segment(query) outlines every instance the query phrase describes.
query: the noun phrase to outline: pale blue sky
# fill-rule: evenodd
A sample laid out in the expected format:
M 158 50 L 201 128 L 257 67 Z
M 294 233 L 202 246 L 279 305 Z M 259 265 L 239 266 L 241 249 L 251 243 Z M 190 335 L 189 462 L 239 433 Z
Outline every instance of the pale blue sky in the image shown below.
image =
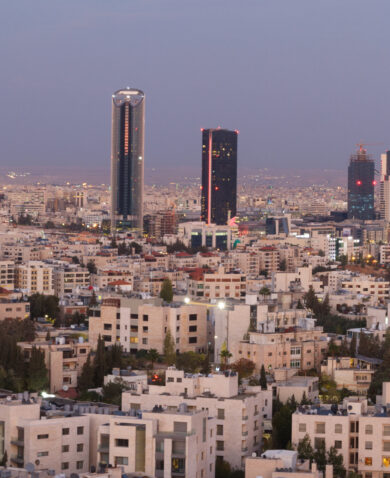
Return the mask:
M 101 169 L 109 166 L 110 124 L 110 102 L 112 91 L 127 85 L 143 89 L 147 97 L 146 169 L 184 165 L 196 171 L 200 170 L 201 128 L 220 126 L 239 129 L 239 164 L 244 167 L 346 168 L 348 157 L 358 140 L 385 144 L 368 147 L 377 157 L 381 150 L 390 147 L 390 53 L 390 0 L 33 0 L 1 0 L 0 6 L 0 164 L 7 167 L 91 166 Z

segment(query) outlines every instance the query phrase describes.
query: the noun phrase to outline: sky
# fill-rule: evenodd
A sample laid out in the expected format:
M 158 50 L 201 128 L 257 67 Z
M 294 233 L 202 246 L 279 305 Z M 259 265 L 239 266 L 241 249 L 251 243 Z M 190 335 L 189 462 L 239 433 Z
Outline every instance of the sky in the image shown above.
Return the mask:
M 349 157 L 359 141 L 370 143 L 366 148 L 378 159 L 381 151 L 390 148 L 390 53 L 390 0 L 0 0 L 0 167 L 16 170 L 100 170 L 109 177 L 111 96 L 115 90 L 128 86 L 142 89 L 146 95 L 145 174 L 187 171 L 199 176 L 201 161 L 201 129 L 219 126 L 239 130 L 239 173 L 260 168 L 295 169 L 346 169 Z

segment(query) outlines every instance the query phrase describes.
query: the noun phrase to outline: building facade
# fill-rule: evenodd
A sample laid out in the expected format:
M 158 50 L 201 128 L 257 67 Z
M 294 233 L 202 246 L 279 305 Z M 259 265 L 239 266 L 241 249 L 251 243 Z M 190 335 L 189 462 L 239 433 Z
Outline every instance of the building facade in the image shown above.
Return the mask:
M 370 220 L 375 218 L 374 203 L 375 171 L 375 163 L 370 157 L 360 144 L 360 147 L 356 154 L 351 156 L 348 171 L 348 219 Z
M 233 131 L 217 128 L 219 129 L 206 129 L 202 130 L 202 180 L 201 219 L 208 224 L 213 223 L 221 225 L 227 224 L 231 218 L 236 217 L 237 183 L 237 143 L 238 131 Z
M 111 155 L 111 225 L 114 230 L 116 227 L 136 229 L 142 232 L 143 224 L 143 197 L 144 175 L 144 133 L 145 111 L 145 95 L 141 90 L 128 88 L 116 91 L 112 98 L 112 132 Z

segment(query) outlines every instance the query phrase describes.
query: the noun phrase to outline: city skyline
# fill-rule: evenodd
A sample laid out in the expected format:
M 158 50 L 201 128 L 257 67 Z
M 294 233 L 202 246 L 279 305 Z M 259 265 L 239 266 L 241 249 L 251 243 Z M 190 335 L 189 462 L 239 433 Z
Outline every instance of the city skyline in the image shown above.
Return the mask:
M 370 147 L 377 160 L 387 145 L 387 64 L 382 62 L 389 35 L 384 21 L 390 8 L 388 2 L 376 1 L 377 8 L 369 8 L 364 1 L 320 1 L 314 4 L 305 0 L 270 4 L 248 1 L 248 8 L 243 12 L 235 2 L 226 0 L 222 11 L 218 1 L 189 3 L 184 6 L 176 0 L 171 0 L 162 7 L 157 1 L 133 3 L 131 11 L 125 2 L 95 6 L 88 0 L 73 11 L 60 5 L 57 10 L 45 0 L 40 1 L 31 16 L 42 14 L 52 28 L 39 29 L 26 13 L 29 9 L 19 9 L 19 4 L 2 6 L 3 16 L 8 22 L 3 29 L 4 44 L 14 44 L 13 55 L 2 49 L 5 67 L 0 82 L 3 93 L 3 126 L 0 132 L 0 154 L 3 164 L 13 168 L 39 167 L 44 170 L 66 165 L 71 169 L 83 164 L 92 168 L 105 168 L 109 157 L 109 95 L 120 84 L 137 84 L 149 93 L 145 155 L 148 167 L 174 169 L 176 165 L 185 165 L 190 171 L 198 161 L 198 130 L 213 124 L 240 129 L 240 164 L 243 168 L 272 167 L 322 168 L 343 169 L 353 145 L 360 140 L 384 144 Z M 144 38 L 131 53 L 132 62 L 123 62 L 120 46 L 137 38 Z M 26 83 L 28 77 L 29 102 L 27 107 L 15 106 L 14 100 Z M 187 32 L 183 25 L 196 26 L 200 21 L 204 29 L 192 28 Z M 275 29 L 282 21 L 284 29 L 274 36 Z M 359 28 L 361 17 L 365 19 L 364 33 Z M 158 45 L 150 41 L 154 33 L 159 39 Z M 51 121 L 59 108 L 62 114 Z M 67 71 L 78 72 L 69 78 Z M 120 28 L 127 22 L 131 29 Z M 214 61 L 216 54 L 219 58 L 218 67 Z M 56 101 L 44 101 L 49 96 Z M 23 130 L 23 141 L 18 140 Z

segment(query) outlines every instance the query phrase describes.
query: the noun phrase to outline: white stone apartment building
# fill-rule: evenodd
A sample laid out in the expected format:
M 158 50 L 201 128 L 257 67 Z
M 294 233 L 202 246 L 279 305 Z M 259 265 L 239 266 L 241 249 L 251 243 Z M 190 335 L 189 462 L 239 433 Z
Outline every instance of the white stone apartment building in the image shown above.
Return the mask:
M 99 335 L 104 339 L 107 347 L 116 343 L 121 344 L 126 352 L 136 353 L 139 349 L 157 349 L 159 353 L 163 353 L 163 347 L 166 334 L 169 328 L 178 352 L 205 352 L 207 348 L 207 308 L 201 305 L 177 303 L 164 304 L 160 298 L 148 299 L 114 297 L 104 299 L 100 307 L 92 308 L 89 320 L 89 341 L 93 349 L 96 347 Z
M 205 300 L 231 298 L 240 299 L 244 299 L 246 295 L 246 275 L 238 273 L 225 273 L 222 267 L 215 273 L 201 273 L 195 272 L 191 274 L 188 283 L 188 295 L 194 299 L 207 299 Z
M 329 406 L 299 408 L 292 416 L 292 443 L 295 447 L 307 434 L 310 438 L 313 446 L 318 447 L 323 441 L 328 450 L 332 445 L 343 456 L 345 468 L 359 472 L 364 478 L 385 478 L 389 477 L 390 461 L 390 415 L 386 404 L 390 402 L 390 383 L 383 383 L 382 406 L 368 406 L 365 398 L 350 397 L 345 400 L 340 410 Z
M 26 263 L 17 265 L 15 270 L 16 274 L 15 286 L 20 289 L 26 290 L 28 294 L 40 293 L 47 295 L 54 295 L 54 289 L 53 266 L 47 264 L 41 261 L 29 261 Z
M 360 276 L 353 277 L 349 280 L 343 281 L 341 287 L 349 292 L 354 293 L 358 293 L 364 295 L 371 296 L 374 300 L 376 302 L 384 303 L 389 297 L 389 292 L 390 282 L 382 280 L 369 276 L 362 276 L 358 275 Z
M 173 410 L 185 404 L 188 410 L 205 410 L 209 416 L 216 419 L 216 454 L 217 460 L 226 460 L 235 468 L 243 468 L 246 457 L 261 449 L 264 419 L 270 419 L 272 415 L 272 391 L 263 391 L 258 387 L 249 387 L 245 391 L 239 389 L 237 375 L 230 372 L 214 374 L 207 376 L 187 374 L 174 368 L 169 368 L 166 372 L 166 386 L 149 386 L 148 393 L 128 391 L 122 394 L 122 407 L 123 411 L 136 410 L 160 406 L 168 410 Z
M 88 269 L 75 265 L 70 265 L 63 267 L 55 267 L 53 273 L 54 291 L 57 296 L 61 297 L 65 294 L 72 294 L 76 288 L 81 288 L 88 287 L 90 283 L 90 275 Z

